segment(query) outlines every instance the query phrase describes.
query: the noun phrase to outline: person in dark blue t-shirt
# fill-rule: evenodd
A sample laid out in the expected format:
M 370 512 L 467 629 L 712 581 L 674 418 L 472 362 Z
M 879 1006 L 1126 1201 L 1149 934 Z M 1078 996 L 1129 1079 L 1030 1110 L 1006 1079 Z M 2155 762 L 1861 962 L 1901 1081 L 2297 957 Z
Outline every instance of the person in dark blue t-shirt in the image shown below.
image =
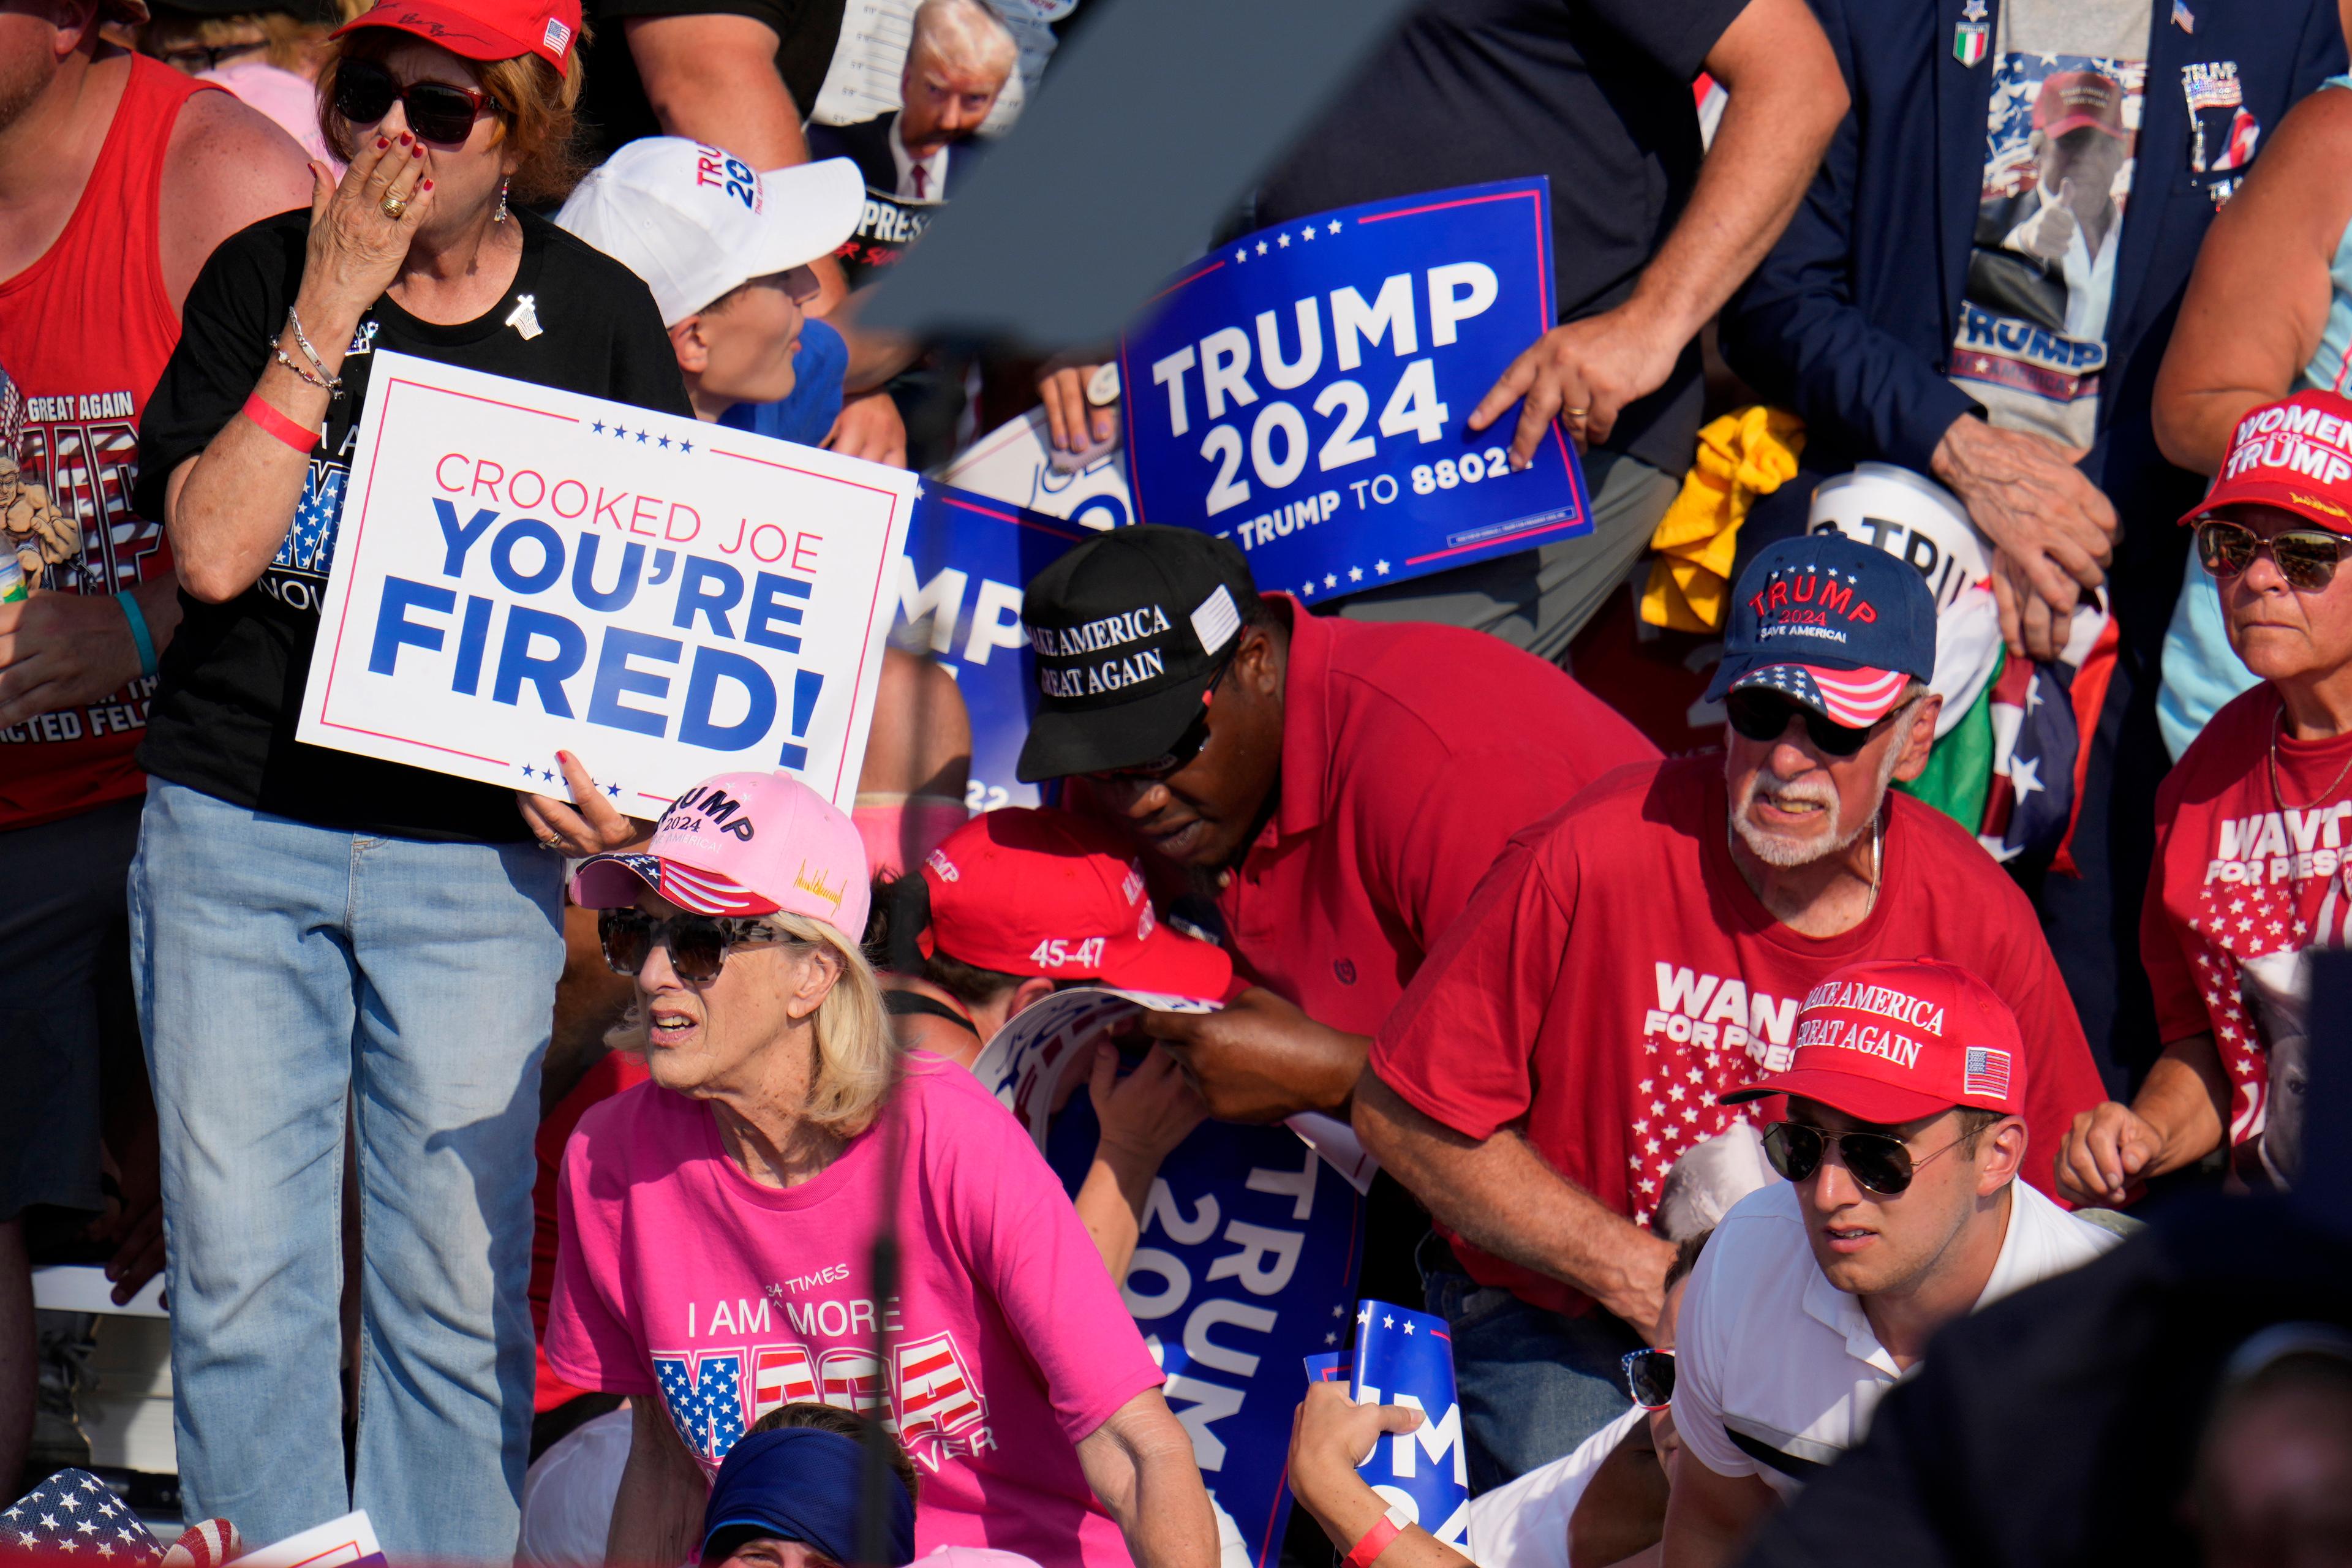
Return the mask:
M 845 342 L 835 329 L 822 320 L 807 319 L 802 323 L 799 345 L 792 359 L 793 384 L 788 395 L 772 401 L 740 401 L 719 416 L 719 425 L 809 446 L 822 445 L 842 412 L 849 355 Z

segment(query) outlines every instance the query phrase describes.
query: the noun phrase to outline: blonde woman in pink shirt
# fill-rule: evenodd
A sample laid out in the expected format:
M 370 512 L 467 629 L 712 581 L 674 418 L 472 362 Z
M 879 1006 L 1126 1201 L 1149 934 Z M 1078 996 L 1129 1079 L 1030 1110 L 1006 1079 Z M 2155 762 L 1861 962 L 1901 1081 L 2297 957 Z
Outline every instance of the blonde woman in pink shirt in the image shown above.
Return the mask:
M 641 1032 L 652 1080 L 590 1110 L 563 1156 L 560 1250 L 545 1343 L 550 1363 L 574 1385 L 631 1396 L 635 1425 L 608 1538 L 608 1562 L 664 1568 L 692 1560 L 709 1479 L 733 1443 L 769 1408 L 811 1398 L 888 1418 L 924 1473 L 915 1522 L 919 1552 L 950 1544 L 1005 1549 L 1057 1568 L 1213 1568 L 1217 1532 L 1188 1437 L 1160 1394 L 1161 1377 L 1065 1194 L 1025 1132 L 961 1068 L 895 1047 L 876 981 L 856 942 L 867 915 L 867 871 L 858 834 L 846 816 L 793 778 L 781 773 L 720 775 L 679 797 L 644 853 L 596 856 L 580 868 L 573 897 L 597 910 L 607 961 L 637 982 L 630 1027 Z M 893 1213 L 901 1258 L 896 1293 L 874 1288 L 872 1245 L 887 1212 Z M 887 1363 L 876 1357 L 877 1327 L 888 1335 Z

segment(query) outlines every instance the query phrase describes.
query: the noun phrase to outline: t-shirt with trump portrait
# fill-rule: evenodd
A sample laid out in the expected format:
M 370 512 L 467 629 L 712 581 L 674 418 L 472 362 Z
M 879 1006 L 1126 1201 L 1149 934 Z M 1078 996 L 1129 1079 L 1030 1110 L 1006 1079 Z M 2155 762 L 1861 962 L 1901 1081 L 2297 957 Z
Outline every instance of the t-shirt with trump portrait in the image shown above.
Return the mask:
M 662 1400 L 687 1447 L 713 1476 L 729 1449 L 768 1409 L 810 1400 L 882 1415 L 922 1472 L 916 1524 L 919 1552 L 950 1545 L 1008 1549 L 1049 1568 L 1124 1568 L 1130 1560 L 1119 1529 L 1091 1494 L 1074 1447 L 1161 1376 L 1068 1200 L 1025 1131 L 960 1067 L 918 1054 L 888 1113 L 810 1182 L 782 1190 L 752 1183 L 725 1152 L 708 1108 L 651 1083 L 617 1095 L 585 1114 L 563 1157 L 559 1255 L 544 1348 L 554 1372 L 580 1388 Z M 887 1192 L 894 1193 L 903 1279 L 897 1297 L 877 1300 L 870 1255 Z M 875 1359 L 877 1326 L 889 1333 L 889 1365 Z
M 1675 1159 L 1699 1141 L 1726 1131 L 1745 1110 L 1717 1103 L 1720 1093 L 1787 1064 L 1803 998 L 1831 973 L 1864 959 L 1930 956 L 1960 965 L 1986 982 L 2016 1016 L 2027 1057 L 2028 1178 L 2046 1193 L 2053 1185 L 2051 1160 L 2074 1116 L 2105 1098 L 2073 1005 L 2026 897 L 1962 827 L 1926 805 L 1895 793 L 1886 796 L 1881 887 L 1868 915 L 1848 932 L 1811 938 L 1778 921 L 1748 888 L 1730 857 L 1723 757 L 1706 752 L 1620 769 L 1515 839 L 1424 966 L 1374 1043 L 1369 1063 L 1385 1083 L 1423 1113 L 1474 1140 L 1515 1124 L 1549 1165 L 1612 1211 L 1646 1225 Z M 1570 1287 L 1455 1242 L 1455 1251 L 1473 1278 L 1550 1310 L 1581 1314 L 1591 1301 Z
M 2210 1031 L 2231 1085 L 2230 1130 L 2231 1143 L 2255 1156 L 2274 1183 L 2291 1184 L 2299 1166 L 2307 1052 L 2310 952 L 2352 945 L 2352 736 L 2305 742 L 2283 733 L 2281 698 L 2264 682 L 2222 707 L 2162 783 L 2157 797 L 2158 850 L 2143 910 L 2140 950 L 2154 989 L 2160 1037 L 2168 1044 Z

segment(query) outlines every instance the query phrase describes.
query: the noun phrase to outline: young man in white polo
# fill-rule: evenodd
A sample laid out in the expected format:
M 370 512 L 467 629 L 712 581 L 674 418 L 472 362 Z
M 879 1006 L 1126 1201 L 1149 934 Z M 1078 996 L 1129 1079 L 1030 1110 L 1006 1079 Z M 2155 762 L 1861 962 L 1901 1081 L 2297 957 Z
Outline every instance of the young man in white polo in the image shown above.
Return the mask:
M 1687 1452 L 1671 1497 L 1663 1549 L 1668 1568 L 1734 1563 L 1763 1517 L 1864 1435 L 1875 1402 L 1916 1363 L 1941 1325 L 2026 1286 L 2088 1261 L 2116 1244 L 2119 1236 L 2071 1215 L 2017 1177 L 2027 1154 L 2025 1053 L 2015 1017 L 1990 987 L 1958 965 L 1923 959 L 1851 964 L 1812 989 L 1800 1015 L 1789 1068 L 1722 1095 L 1727 1104 L 1787 1095 L 1785 1119 L 1767 1124 L 1765 1151 L 1783 1178 L 1733 1207 L 1708 1241 L 1680 1310 L 1673 1398 L 1675 1426 Z

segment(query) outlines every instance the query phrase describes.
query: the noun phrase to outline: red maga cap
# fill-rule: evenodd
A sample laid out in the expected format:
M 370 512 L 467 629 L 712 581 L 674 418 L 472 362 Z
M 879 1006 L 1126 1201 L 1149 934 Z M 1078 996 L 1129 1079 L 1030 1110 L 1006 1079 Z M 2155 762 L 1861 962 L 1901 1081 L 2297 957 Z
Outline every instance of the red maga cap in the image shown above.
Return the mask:
M 2223 508 L 2239 503 L 2255 503 L 2286 510 L 2335 532 L 2352 534 L 2352 401 L 2326 391 L 2310 390 L 2252 409 L 2239 421 L 2212 489 L 2179 521 L 2191 524 Z
M 580 0 L 383 0 L 335 31 L 336 37 L 362 27 L 385 27 L 410 33 L 471 61 L 495 61 L 535 54 L 565 76 L 583 19 Z
M 991 811 L 960 827 L 927 857 L 920 872 L 929 885 L 932 923 L 919 943 L 927 956 L 939 951 L 964 963 L 1002 973 L 1058 980 L 1099 980 L 1122 988 L 1200 999 L 1222 999 L 1233 981 L 1231 958 L 1223 949 L 1161 926 L 1153 913 L 1140 866 L 1129 847 L 1106 827 L 1058 810 L 1007 807 Z
M 1923 958 L 1911 961 L 1867 961 L 1842 969 L 1811 991 L 1799 1016 L 1790 1068 L 1719 1096 L 1730 1105 L 1777 1094 L 1799 1095 L 1873 1124 L 1895 1126 L 1958 1107 L 2022 1115 L 2026 1070 L 2021 1034 L 2013 1016 L 1997 994 L 1972 973 L 1954 964 Z
M 2123 123 L 2123 89 L 2116 80 L 2094 70 L 2056 71 L 2043 79 L 2032 112 L 2032 128 L 2053 139 L 2075 129 L 2094 127 L 2120 141 L 2129 138 Z

